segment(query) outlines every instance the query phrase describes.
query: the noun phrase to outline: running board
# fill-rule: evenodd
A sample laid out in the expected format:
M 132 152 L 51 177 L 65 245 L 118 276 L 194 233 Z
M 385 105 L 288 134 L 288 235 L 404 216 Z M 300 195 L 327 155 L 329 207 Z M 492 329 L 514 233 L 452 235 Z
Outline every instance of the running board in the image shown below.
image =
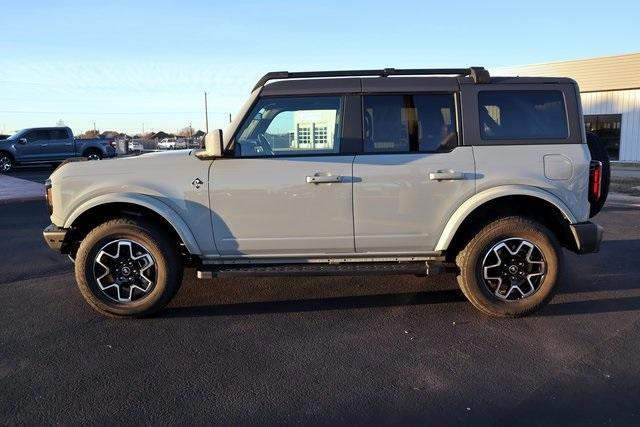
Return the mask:
M 325 264 L 315 263 L 295 264 L 243 265 L 207 265 L 199 267 L 197 271 L 197 279 L 210 279 L 216 277 L 261 276 L 329 276 L 351 275 L 355 276 L 362 275 L 399 275 L 408 274 L 421 276 L 442 273 L 446 269 L 441 262 L 422 262 L 401 262 L 387 263 L 383 262 L 367 263 L 357 263 Z

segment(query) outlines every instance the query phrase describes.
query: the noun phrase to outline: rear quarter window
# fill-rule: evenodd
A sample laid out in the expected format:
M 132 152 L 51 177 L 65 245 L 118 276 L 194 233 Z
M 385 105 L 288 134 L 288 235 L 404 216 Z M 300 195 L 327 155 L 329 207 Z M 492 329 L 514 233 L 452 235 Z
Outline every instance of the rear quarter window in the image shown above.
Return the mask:
M 55 129 L 51 131 L 51 135 L 52 139 L 66 139 L 69 137 L 68 133 L 66 129 Z
M 494 91 L 479 91 L 478 96 L 480 135 L 483 140 L 526 140 L 549 139 L 566 139 L 569 135 L 565 102 L 562 92 L 558 90 L 498 90 Z

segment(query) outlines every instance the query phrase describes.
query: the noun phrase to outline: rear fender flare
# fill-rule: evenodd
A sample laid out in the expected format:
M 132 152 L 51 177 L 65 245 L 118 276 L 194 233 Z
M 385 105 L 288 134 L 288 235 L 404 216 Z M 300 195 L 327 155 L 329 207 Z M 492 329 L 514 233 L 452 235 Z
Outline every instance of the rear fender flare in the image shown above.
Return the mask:
M 512 196 L 528 196 L 538 198 L 554 205 L 572 225 L 578 221 L 566 204 L 556 196 L 549 192 L 538 187 L 527 186 L 523 185 L 505 185 L 485 190 L 475 195 L 467 200 L 455 211 L 446 224 L 435 248 L 436 251 L 445 251 L 449 246 L 459 228 L 465 219 L 477 208 L 490 201 L 501 197 Z

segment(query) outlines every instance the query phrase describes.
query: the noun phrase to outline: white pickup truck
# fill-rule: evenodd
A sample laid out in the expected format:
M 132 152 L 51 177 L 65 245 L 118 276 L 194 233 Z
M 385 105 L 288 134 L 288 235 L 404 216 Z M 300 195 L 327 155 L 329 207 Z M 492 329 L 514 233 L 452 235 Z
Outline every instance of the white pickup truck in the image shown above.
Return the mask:
M 157 153 L 90 166 L 85 162 L 68 162 L 53 173 L 46 185 L 52 224 L 43 232 L 47 244 L 74 259 L 78 286 L 91 307 L 110 316 L 146 316 L 164 307 L 180 288 L 184 266 L 195 266 L 199 278 L 245 275 L 431 274 L 444 271 L 456 271 L 461 290 L 482 313 L 498 316 L 520 316 L 535 310 L 551 298 L 562 266 L 563 248 L 580 254 L 598 251 L 603 229 L 589 220 L 601 207 L 607 192 L 602 192 L 603 159 L 593 158 L 587 144 L 577 83 L 565 78 L 492 77 L 481 67 L 465 69 L 401 70 L 394 69 L 296 73 L 272 72 L 260 80 L 228 130 L 207 133 L 204 149 Z

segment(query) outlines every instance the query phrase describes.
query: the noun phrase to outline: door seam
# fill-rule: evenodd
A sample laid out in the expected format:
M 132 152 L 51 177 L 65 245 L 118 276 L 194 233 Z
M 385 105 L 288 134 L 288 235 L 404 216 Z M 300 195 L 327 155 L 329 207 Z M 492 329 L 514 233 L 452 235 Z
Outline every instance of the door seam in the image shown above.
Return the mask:
M 353 248 L 354 254 L 356 251 L 356 246 L 355 223 L 355 203 L 354 182 L 355 184 L 354 167 L 355 161 L 357 157 L 357 154 L 353 156 L 351 168 L 352 168 L 351 175 L 351 190 L 352 194 L 351 198 L 352 210 L 352 230 L 353 244 Z

